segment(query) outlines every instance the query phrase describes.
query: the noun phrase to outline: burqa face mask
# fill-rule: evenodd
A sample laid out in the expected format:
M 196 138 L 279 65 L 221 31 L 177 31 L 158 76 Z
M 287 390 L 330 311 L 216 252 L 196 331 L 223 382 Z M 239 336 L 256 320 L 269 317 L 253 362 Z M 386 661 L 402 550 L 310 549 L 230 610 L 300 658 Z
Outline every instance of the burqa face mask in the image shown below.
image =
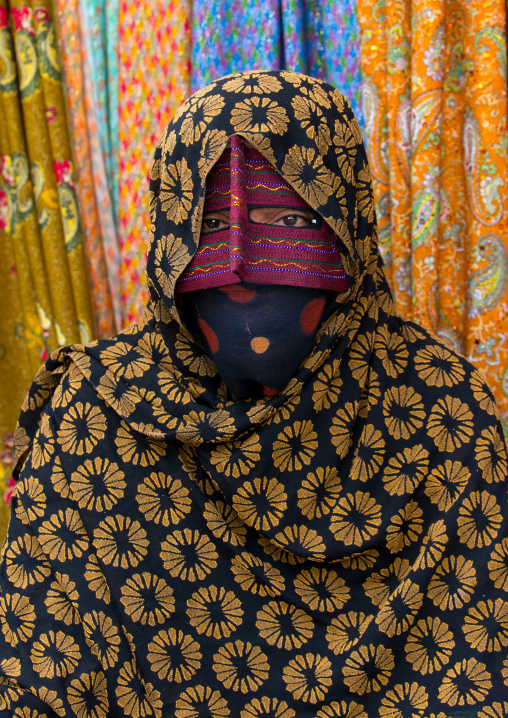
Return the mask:
M 234 135 L 230 138 L 231 147 L 225 150 L 207 177 L 203 216 L 210 212 L 227 210 L 228 222 L 217 231 L 202 234 L 196 254 L 176 283 L 176 293 L 183 293 L 242 282 L 316 288 L 345 292 L 348 288 L 348 281 L 343 267 L 338 238 L 327 224 L 270 164 L 258 151 L 244 143 L 241 137 Z M 309 211 L 314 219 L 306 225 L 270 224 L 256 216 L 256 210 L 263 207 Z
M 238 400 L 275 395 L 288 383 L 312 348 L 316 332 L 334 292 L 310 288 L 245 283 L 235 284 L 183 294 L 180 301 L 183 315 L 188 328 L 202 344 L 214 361 L 220 375 L 234 398 Z

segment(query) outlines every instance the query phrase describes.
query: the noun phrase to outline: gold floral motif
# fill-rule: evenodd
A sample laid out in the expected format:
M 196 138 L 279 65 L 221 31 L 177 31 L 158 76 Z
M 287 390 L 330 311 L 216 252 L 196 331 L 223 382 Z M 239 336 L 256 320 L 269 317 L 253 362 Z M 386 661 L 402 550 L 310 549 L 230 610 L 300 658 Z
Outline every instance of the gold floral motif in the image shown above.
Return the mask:
M 414 491 L 426 477 L 429 463 L 429 453 L 420 443 L 411 447 L 407 447 L 401 452 L 390 458 L 388 464 L 384 470 L 383 480 L 384 486 L 390 495 L 402 496 L 408 493 L 413 493 Z
M 49 613 L 53 615 L 55 619 L 61 621 L 67 625 L 70 625 L 79 623 L 79 615 L 76 608 L 79 602 L 80 597 L 76 589 L 76 584 L 70 580 L 69 576 L 64 574 L 56 573 L 55 578 L 47 592 L 44 603 Z
M 477 491 L 468 495 L 459 509 L 459 513 L 457 534 L 461 543 L 465 543 L 470 549 L 487 547 L 496 539 L 503 519 L 500 509 L 495 497 L 486 491 Z
M 245 591 L 262 596 L 269 596 L 273 597 L 282 593 L 285 587 L 285 583 L 280 571 L 268 563 L 260 559 L 246 551 L 234 557 L 231 564 L 231 568 L 234 579 L 240 586 Z
M 216 448 L 211 451 L 211 462 L 221 474 L 238 478 L 249 474 L 259 460 L 260 456 L 261 447 L 258 434 L 253 433 L 247 439 L 218 444 Z
M 178 429 L 176 433 L 177 439 L 185 443 L 190 443 L 196 445 L 200 445 L 210 435 L 219 434 L 226 438 L 234 434 L 235 430 L 235 424 L 234 419 L 228 411 L 223 409 L 219 409 L 214 411 L 192 411 L 187 415 L 184 416 L 184 423 Z
M 259 94 L 271 94 L 282 90 L 282 85 L 276 77 L 264 74 L 256 71 L 243 73 L 229 80 L 224 84 L 222 89 L 229 93 L 241 93 L 242 95 Z
M 92 652 L 98 659 L 104 671 L 115 666 L 118 659 L 119 647 L 121 640 L 119 632 L 117 628 L 113 623 L 112 619 L 103 612 L 92 611 L 83 615 L 82 622 L 86 641 Z
M 198 169 L 200 177 L 203 180 L 206 176 L 220 155 L 227 142 L 228 137 L 225 131 L 216 129 L 210 129 L 204 136 L 200 151 L 200 158 L 198 162 Z
M 69 408 L 65 416 L 62 420 L 58 432 L 58 441 L 63 451 L 80 456 L 84 454 L 89 454 L 99 441 L 103 439 L 105 435 L 106 427 L 105 417 L 98 406 L 93 406 L 88 403 L 77 402 Z
M 46 510 L 46 496 L 43 487 L 37 477 L 29 476 L 21 480 L 15 487 L 13 494 L 17 499 L 14 510 L 16 517 L 23 523 L 28 526 L 34 521 L 43 516 Z
M 0 627 L 4 638 L 7 643 L 14 648 L 21 642 L 28 642 L 32 636 L 35 626 L 35 617 L 34 607 L 27 597 L 16 593 L 8 593 L 0 595 Z
M 310 519 L 319 518 L 330 513 L 337 501 L 341 491 L 341 481 L 336 467 L 318 467 L 315 472 L 308 473 L 306 478 L 302 480 L 302 484 L 297 493 L 298 499 L 298 505 L 303 515 Z
M 235 132 L 272 133 L 282 135 L 286 132 L 289 121 L 286 110 L 268 97 L 261 97 L 257 95 L 253 95 L 244 99 L 235 105 L 231 112 L 231 123 Z
M 288 471 L 301 470 L 304 464 L 308 466 L 318 447 L 317 434 L 314 430 L 314 424 L 309 420 L 295 422 L 279 433 L 275 442 L 272 454 L 274 465 L 281 471 Z
M 445 521 L 441 519 L 430 525 L 427 534 L 422 541 L 420 553 L 415 562 L 415 569 L 433 568 L 442 557 L 448 540 Z
M 471 372 L 470 383 L 474 398 L 476 399 L 482 409 L 486 411 L 490 416 L 497 416 L 497 409 L 491 393 L 483 379 L 477 371 Z
M 495 587 L 504 591 L 508 590 L 508 538 L 504 538 L 498 545 L 496 545 L 490 557 L 490 561 L 488 562 L 489 576 L 494 583 Z
M 52 573 L 51 566 L 45 556 L 37 539 L 29 534 L 25 534 L 17 538 L 8 544 L 4 544 L 5 548 L 4 560 L 6 575 L 10 582 L 17 588 L 25 589 L 43 581 L 48 576 Z
M 215 365 L 212 360 L 208 357 L 204 351 L 197 351 L 197 345 L 190 342 L 190 337 L 179 331 L 175 342 L 175 347 L 177 351 L 177 356 L 191 372 L 200 376 L 215 376 L 217 372 Z
M 398 558 L 387 568 L 382 569 L 379 573 L 372 574 L 364 581 L 363 586 L 366 594 L 376 606 L 380 606 L 386 602 L 393 591 L 393 587 L 402 583 L 408 574 L 411 567 L 408 560 Z
M 459 359 L 445 347 L 439 344 L 435 344 L 421 349 L 417 351 L 415 359 L 415 367 L 419 376 L 424 382 L 430 386 L 443 387 L 451 387 L 461 382 L 465 376 L 465 371 Z
M 373 337 L 372 333 L 368 332 L 358 336 L 349 353 L 349 366 L 353 376 L 358 382 L 361 387 L 365 385 L 370 369 L 373 346 Z
M 152 684 L 142 681 L 138 669 L 134 660 L 129 660 L 124 663 L 117 674 L 117 685 L 115 691 L 119 706 L 123 709 L 124 715 L 130 718 L 162 718 L 162 703 L 160 700 L 160 693 L 153 688 Z
M 389 681 L 395 664 L 392 649 L 379 645 L 368 644 L 361 646 L 348 657 L 342 670 L 345 683 L 353 693 L 361 695 L 368 693 L 380 691 Z
M 125 569 L 134 568 L 141 562 L 146 555 L 149 543 L 146 532 L 139 522 L 133 520 L 129 517 L 117 515 L 115 516 L 107 516 L 94 531 L 94 541 L 98 558 L 105 564 Z
M 294 581 L 295 590 L 305 604 L 307 604 L 311 610 L 319 612 L 334 612 L 343 608 L 350 598 L 350 590 L 343 579 L 334 571 L 314 566 L 312 568 L 303 570 L 298 574 Z
M 357 417 L 358 409 L 358 403 L 347 402 L 337 413 L 332 419 L 332 423 L 330 430 L 332 444 L 336 447 L 336 452 L 341 459 L 346 455 L 352 443 L 352 430 Z
M 247 524 L 257 530 L 267 531 L 277 526 L 282 518 L 287 507 L 287 495 L 284 490 L 284 486 L 277 480 L 264 477 L 243 484 L 233 496 L 233 504 L 234 508 Z
M 121 588 L 121 596 L 120 600 L 124 607 L 125 611 L 132 621 L 145 625 L 154 626 L 165 622 L 175 609 L 175 602 L 172 589 L 165 580 L 148 572 L 133 575 Z
M 214 502 L 208 501 L 205 505 L 205 509 L 203 515 L 208 527 L 215 537 L 234 546 L 243 546 L 245 542 L 246 527 L 232 506 L 221 501 Z
M 192 178 L 192 173 L 188 166 L 185 157 L 172 164 L 166 164 L 163 170 L 161 186 L 159 198 L 161 210 L 166 213 L 167 219 L 173 222 L 177 225 L 183 223 L 187 218 L 192 205 L 194 184 Z
M 460 609 L 470 601 L 477 582 L 476 571 L 472 560 L 466 560 L 462 555 L 445 557 L 437 569 L 429 583 L 427 595 L 439 609 L 444 610 Z
M 150 368 L 152 364 L 151 360 L 140 353 L 136 347 L 124 342 L 119 341 L 105 349 L 100 354 L 101 363 L 114 374 L 129 380 L 142 377 Z
M 342 176 L 343 180 L 350 184 L 355 184 L 354 174 L 354 170 L 359 144 L 354 134 L 350 125 L 342 120 L 335 120 L 333 142 L 335 146 L 336 157 L 338 168 Z
M 219 648 L 218 652 L 214 654 L 212 667 L 218 679 L 227 689 L 243 693 L 250 691 L 255 692 L 268 679 L 269 666 L 267 657 L 260 648 L 249 643 L 238 640 L 233 643 L 229 642 Z
M 301 553 L 305 556 L 309 556 L 316 559 L 324 559 L 325 545 L 321 536 L 314 530 L 302 525 L 294 524 L 277 533 L 272 541 L 285 550 L 290 550 L 297 555 Z
M 337 403 L 341 390 L 343 382 L 339 374 L 340 370 L 340 360 L 334 360 L 333 363 L 325 365 L 313 385 L 313 394 L 312 399 L 315 411 L 318 412 L 323 409 L 328 409 Z
M 49 520 L 42 523 L 39 532 L 39 541 L 44 551 L 52 561 L 66 562 L 74 558 L 79 558 L 88 547 L 88 537 L 79 513 L 70 508 L 53 513 Z
M 99 566 L 97 558 L 95 554 L 91 554 L 87 562 L 84 575 L 88 586 L 98 600 L 102 600 L 109 604 L 111 599 L 110 592 L 107 582 L 101 568 Z
M 310 139 L 315 142 L 320 154 L 325 155 L 331 143 L 330 131 L 324 114 L 320 107 L 311 99 L 301 96 L 296 96 L 292 101 L 292 107 L 294 111 L 295 118 L 299 121 L 300 125 Z
M 354 454 L 350 475 L 351 480 L 358 480 L 365 482 L 372 478 L 379 471 L 385 452 L 385 442 L 380 431 L 376 429 L 372 424 L 366 424 L 363 429 L 357 444 Z
M 425 483 L 425 492 L 433 504 L 437 504 L 439 511 L 448 511 L 449 509 L 461 495 L 467 485 L 471 475 L 469 470 L 460 462 L 456 461 L 446 460 L 444 464 L 439 465 L 430 472 Z
M 325 706 L 316 713 L 316 718 L 368 718 L 367 714 L 364 710 L 364 706 L 353 701 L 349 703 L 345 701 L 333 701 L 333 702 Z
M 172 234 L 160 237 L 155 248 L 155 276 L 165 296 L 169 298 L 172 297 L 174 286 L 177 279 L 183 272 L 189 263 L 191 259 L 189 251 L 182 243 L 181 239 L 178 239 Z
M 331 173 L 324 165 L 320 156 L 311 148 L 302 147 L 295 145 L 287 151 L 281 174 L 306 201 L 314 209 L 325 205 L 333 192 L 333 179 Z
M 218 691 L 213 691 L 209 686 L 197 685 L 187 688 L 178 698 L 175 705 L 175 718 L 199 718 L 204 708 L 208 711 L 209 718 L 229 718 L 230 712 L 226 699 L 223 698 Z
M 78 718 L 107 718 L 109 710 L 109 705 L 107 683 L 105 675 L 100 671 L 97 672 L 85 673 L 72 681 L 67 692 L 67 697 L 72 710 Z
M 407 579 L 399 585 L 382 606 L 376 618 L 376 623 L 380 631 L 387 634 L 389 637 L 398 636 L 408 631 L 414 621 L 418 611 L 421 607 L 423 602 L 423 595 L 419 590 L 419 585 Z
M 78 646 L 75 642 L 72 636 L 68 635 L 62 631 L 54 631 L 52 630 L 39 636 L 38 640 L 33 642 L 30 653 L 31 663 L 34 671 L 38 673 L 41 679 L 65 678 L 73 673 L 82 657 Z
M 363 634 L 371 622 L 371 618 L 363 613 L 358 613 L 354 611 L 350 611 L 333 618 L 327 629 L 326 638 L 329 648 L 336 656 L 348 651 L 358 644 Z
M 396 684 L 392 690 L 387 691 L 385 696 L 382 699 L 379 711 L 380 718 L 406 718 L 408 709 L 413 716 L 423 716 L 428 704 L 428 695 L 426 689 L 422 686 L 415 682 L 411 683 L 407 682 L 403 684 Z
M 144 467 L 151 466 L 165 453 L 166 447 L 165 442 L 160 440 L 151 438 L 150 434 L 153 434 L 154 428 L 148 425 L 138 425 L 139 433 L 135 434 L 129 425 L 122 420 L 119 427 L 115 441 L 119 456 L 126 462 Z
M 416 501 L 410 501 L 394 516 L 387 530 L 386 539 L 388 549 L 393 553 L 397 553 L 401 551 L 419 538 L 423 528 L 423 511 Z
M 167 527 L 171 525 L 176 526 L 191 510 L 191 499 L 188 490 L 177 477 L 173 477 L 163 472 L 153 472 L 139 485 L 136 497 L 136 501 L 146 520 Z
M 213 544 L 206 535 L 202 534 L 198 531 L 186 528 L 181 531 L 176 531 L 168 535 L 161 545 L 161 557 L 165 568 L 172 577 L 192 582 L 204 579 L 217 565 L 218 554 Z
M 456 663 L 452 668 L 448 670 L 439 688 L 438 695 L 439 700 L 450 706 L 460 706 L 477 704 L 483 701 L 492 687 L 491 674 L 486 670 L 486 666 L 475 658 L 468 658 Z
M 466 640 L 474 650 L 491 653 L 501 651 L 508 645 L 508 604 L 506 600 L 501 598 L 496 600 L 488 599 L 484 601 L 480 601 L 469 609 L 462 627 Z
M 473 434 L 473 415 L 468 405 L 456 397 L 446 396 L 436 402 L 431 411 L 427 424 L 428 435 L 432 437 L 437 448 L 442 451 L 451 452 L 468 442 Z
M 357 491 L 353 494 L 347 494 L 333 512 L 330 528 L 336 540 L 343 542 L 346 546 L 359 546 L 365 541 L 378 533 L 382 518 L 381 507 L 369 493 Z
M 501 437 L 497 428 L 493 426 L 483 430 L 480 436 L 477 440 L 475 448 L 475 457 L 479 467 L 482 471 L 483 478 L 489 483 L 496 483 L 504 481 L 507 475 L 508 469 L 505 441 Z
M 54 437 L 49 424 L 49 419 L 48 415 L 44 415 L 42 419 L 41 424 L 34 438 L 31 454 L 31 463 L 34 470 L 36 470 L 48 463 L 52 458 L 55 451 L 55 444 Z
M 187 146 L 197 142 L 210 124 L 214 117 L 218 116 L 224 107 L 224 99 L 220 96 L 214 95 L 198 99 L 198 100 L 192 104 L 191 111 L 184 118 L 181 124 L 179 134 L 179 139 Z
M 264 716 L 271 718 L 294 718 L 296 712 L 291 708 L 289 708 L 286 702 L 275 698 L 269 698 L 263 695 L 260 699 L 256 698 L 252 699 L 244 708 L 240 713 L 240 718 L 261 718 Z
M 387 429 L 391 436 L 397 439 L 401 438 L 406 440 L 420 428 L 423 426 L 425 415 L 424 406 L 421 395 L 414 391 L 411 387 L 405 386 L 387 388 L 383 401 L 383 412 Z
M 190 680 L 200 668 L 202 656 L 199 645 L 191 636 L 173 628 L 162 629 L 147 646 L 147 658 L 152 671 L 157 674 L 159 679 L 179 683 Z
M 455 644 L 454 635 L 447 624 L 438 618 L 429 617 L 419 621 L 411 629 L 405 646 L 406 660 L 411 664 L 413 669 L 422 675 L 426 675 L 438 672 L 449 663 Z
M 222 587 L 218 589 L 215 585 L 204 587 L 195 592 L 187 601 L 187 613 L 190 625 L 200 634 L 217 639 L 227 638 L 242 624 L 244 611 L 240 600 L 231 592 Z
M 119 469 L 118 465 L 105 458 L 96 457 L 95 460 L 87 460 L 71 475 L 70 488 L 73 497 L 81 508 L 96 512 L 102 512 L 111 509 L 124 494 L 126 485 L 124 472 Z
M 314 622 L 308 614 L 292 605 L 281 600 L 268 602 L 256 615 L 256 626 L 260 635 L 269 645 L 288 650 L 299 648 L 312 637 L 314 629 Z
M 332 683 L 332 664 L 326 656 L 310 653 L 296 655 L 283 670 L 282 677 L 286 684 L 286 688 L 295 699 L 314 704 L 323 700 L 327 694 Z
M 405 343 L 402 337 L 395 333 L 391 333 L 386 326 L 381 326 L 376 335 L 374 346 L 374 350 L 377 356 L 380 360 L 385 371 L 388 376 L 393 379 L 397 378 L 402 371 L 406 368 L 409 354 Z

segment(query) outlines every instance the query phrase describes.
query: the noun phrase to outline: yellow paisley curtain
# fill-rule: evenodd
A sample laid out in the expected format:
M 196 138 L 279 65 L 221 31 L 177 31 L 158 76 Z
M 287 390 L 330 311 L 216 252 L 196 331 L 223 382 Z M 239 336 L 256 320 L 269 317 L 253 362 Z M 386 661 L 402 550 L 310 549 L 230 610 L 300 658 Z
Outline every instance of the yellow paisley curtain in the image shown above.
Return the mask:
M 10 477 L 11 437 L 24 396 L 35 373 L 47 356 L 58 346 L 92 339 L 93 325 L 90 295 L 75 192 L 70 148 L 67 131 L 61 73 L 49 0 L 37 0 L 37 4 L 21 0 L 0 0 L 0 387 L 0 489 L 5 489 Z M 0 501 L 0 541 L 4 534 L 8 511 L 6 505 Z
M 506 6 L 504 0 L 357 0 L 361 34 L 361 53 L 365 130 L 374 181 L 382 250 L 398 311 L 428 328 L 476 364 L 496 395 L 506 432 L 508 425 L 508 313 L 507 194 L 508 188 L 506 38 Z

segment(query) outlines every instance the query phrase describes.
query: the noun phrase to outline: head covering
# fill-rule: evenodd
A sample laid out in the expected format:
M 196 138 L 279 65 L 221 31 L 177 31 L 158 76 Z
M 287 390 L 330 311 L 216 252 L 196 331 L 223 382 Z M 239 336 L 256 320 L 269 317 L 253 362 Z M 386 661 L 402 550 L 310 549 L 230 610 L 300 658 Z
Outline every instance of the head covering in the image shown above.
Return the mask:
M 152 299 L 143 323 L 108 341 L 58 350 L 39 373 L 25 403 L 15 441 L 21 480 L 13 498 L 13 515 L 0 573 L 2 635 L 0 696 L 13 714 L 20 706 L 62 714 L 95 715 L 313 718 L 346 717 L 500 718 L 508 713 L 508 523 L 505 444 L 492 396 L 473 367 L 424 330 L 396 316 L 379 254 L 369 170 L 356 119 L 341 94 L 325 83 L 293 73 L 258 72 L 222 78 L 191 97 L 175 115 L 157 148 L 151 178 L 152 235 L 147 268 Z M 197 250 L 207 176 L 234 133 L 251 143 L 327 223 L 337 237 L 349 283 L 348 292 L 337 294 L 305 360 L 276 396 L 233 401 L 207 352 L 188 330 L 175 302 L 175 284 Z
M 312 210 L 308 204 L 270 164 L 263 155 L 243 142 L 241 137 L 233 134 L 230 139 L 231 147 L 225 150 L 207 176 L 204 213 L 226 209 L 230 211 L 230 225 L 224 229 L 201 235 L 198 250 L 176 284 L 176 292 L 185 292 L 237 283 L 241 281 L 289 286 L 310 287 L 346 292 L 348 287 L 337 240 L 328 224 L 317 215 L 308 227 L 275 226 L 254 221 L 250 214 L 259 207 L 286 208 Z

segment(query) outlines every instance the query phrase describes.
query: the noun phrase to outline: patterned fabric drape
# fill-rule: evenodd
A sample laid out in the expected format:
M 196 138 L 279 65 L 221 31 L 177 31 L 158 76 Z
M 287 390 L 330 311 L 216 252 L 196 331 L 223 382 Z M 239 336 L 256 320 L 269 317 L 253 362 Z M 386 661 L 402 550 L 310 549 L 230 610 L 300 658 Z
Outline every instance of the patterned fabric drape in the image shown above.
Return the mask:
M 336 85 L 350 101 L 355 112 L 360 117 L 359 31 L 355 0 L 270 0 L 259 3 L 250 3 L 245 0 L 196 0 L 193 5 L 192 50 L 192 87 L 194 91 L 221 76 L 234 72 L 252 69 L 286 69 L 311 75 Z
M 11 447 L 9 433 L 13 430 L 22 401 L 33 374 L 54 348 L 78 341 L 87 342 L 94 337 L 92 309 L 75 189 L 70 147 L 67 134 L 61 70 L 56 47 L 55 30 L 48 0 L 27 4 L 26 0 L 0 0 L 0 287 L 0 381 L 2 388 L 0 419 L 1 478 L 6 479 L 10 474 L 8 463 Z M 4 532 L 0 516 L 0 536 Z
M 505 199 L 508 181 L 507 132 L 506 23 L 506 0 L 493 0 L 487 4 L 478 0 L 416 0 L 412 2 L 357 0 L 362 39 L 363 100 L 366 137 L 374 179 L 381 246 L 398 310 L 434 332 L 476 364 L 494 390 L 506 431 L 508 423 L 508 348 L 506 210 Z
M 155 147 L 165 126 L 176 109 L 190 93 L 190 25 L 191 7 L 190 0 L 177 0 L 150 2 L 146 0 L 121 0 L 119 19 L 119 75 L 121 79 L 119 106 L 119 165 L 120 179 L 119 224 L 121 257 L 122 299 L 124 322 L 128 324 L 140 320 L 148 296 L 144 275 L 145 264 L 150 224 L 147 193 L 149 172 Z
M 59 25 L 60 44 L 66 88 L 67 107 L 77 178 L 77 191 L 81 213 L 86 254 L 91 284 L 93 288 L 92 299 L 96 334 L 100 337 L 111 336 L 121 325 L 121 317 L 118 244 L 116 230 L 111 215 L 109 193 L 99 193 L 105 183 L 100 176 L 94 159 L 97 155 L 96 149 L 95 112 L 86 91 L 90 85 L 85 83 L 86 57 L 82 44 L 78 0 L 56 0 L 57 17 Z M 94 152 L 92 156 L 92 143 L 94 143 Z

